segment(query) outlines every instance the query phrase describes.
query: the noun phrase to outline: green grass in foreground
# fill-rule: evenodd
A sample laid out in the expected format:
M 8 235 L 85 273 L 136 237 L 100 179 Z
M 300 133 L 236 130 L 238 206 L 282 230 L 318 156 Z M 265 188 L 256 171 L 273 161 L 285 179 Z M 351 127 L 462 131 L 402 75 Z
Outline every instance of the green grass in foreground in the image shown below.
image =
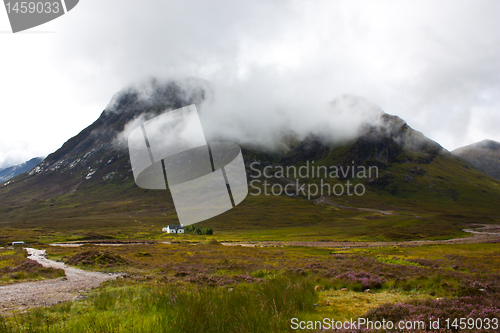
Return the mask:
M 67 303 L 44 309 L 37 309 L 22 317 L 13 317 L 0 320 L 0 332 L 184 332 L 278 332 L 287 327 L 289 318 L 294 315 L 312 310 L 317 299 L 313 284 L 310 280 L 289 276 L 279 276 L 259 285 L 242 284 L 230 289 L 226 288 L 199 288 L 171 285 L 162 286 L 140 285 L 129 285 L 104 287 L 98 292 L 93 292 L 86 301 Z

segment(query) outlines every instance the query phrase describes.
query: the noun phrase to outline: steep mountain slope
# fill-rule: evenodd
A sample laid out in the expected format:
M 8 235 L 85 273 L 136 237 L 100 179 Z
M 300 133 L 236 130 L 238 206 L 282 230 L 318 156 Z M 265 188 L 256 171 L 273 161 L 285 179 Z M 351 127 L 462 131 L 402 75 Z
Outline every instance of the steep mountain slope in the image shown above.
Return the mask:
M 30 170 L 40 163 L 45 158 L 41 157 L 35 157 L 23 163 L 5 168 L 1 170 L 0 171 L 0 182 L 4 182 L 16 176 L 26 172 Z
M 342 230 L 355 228 L 364 231 L 360 233 L 379 239 L 412 239 L 426 237 L 444 237 L 457 233 L 463 223 L 480 222 L 494 222 L 500 220 L 500 213 L 497 207 L 500 197 L 500 182 L 483 174 L 410 127 L 399 117 L 381 113 L 375 122 L 360 127 L 358 137 L 345 142 L 331 142 L 326 137 L 312 134 L 303 139 L 291 136 L 283 139 L 285 148 L 278 151 L 249 145 L 241 145 L 249 181 L 258 181 L 250 188 L 248 197 L 236 208 L 201 223 L 225 231 L 281 229 L 303 238 L 308 232 L 342 238 Z M 133 179 L 125 138 L 132 127 L 162 112 L 192 104 L 201 104 L 210 92 L 206 82 L 189 80 L 182 82 L 153 83 L 146 89 L 129 89 L 118 93 L 96 121 L 70 140 L 31 171 L 13 178 L 9 183 L 0 184 L 0 226 L 71 232 L 82 237 L 97 230 L 119 237 L 142 236 L 146 224 L 155 230 L 167 224 L 179 224 L 169 191 L 145 190 L 136 186 Z M 363 195 L 306 193 L 270 195 L 256 195 L 257 189 L 263 189 L 265 179 L 271 184 L 319 184 L 323 181 L 331 185 L 351 183 L 363 185 L 366 189 Z M 273 172 L 281 167 L 299 167 L 313 164 L 329 168 L 353 166 L 376 167 L 377 173 L 366 177 L 349 173 L 339 177 L 297 176 L 255 176 L 256 170 Z M 391 210 L 394 214 L 375 213 L 381 210 Z M 357 208 L 373 209 L 368 211 Z
M 146 120 L 165 110 L 178 108 L 185 105 L 201 103 L 205 95 L 204 82 L 200 81 L 192 88 L 193 81 L 188 80 L 183 82 L 175 82 L 159 83 L 154 81 L 145 89 L 127 89 L 115 95 L 109 105 L 95 122 L 67 141 L 60 149 L 46 157 L 44 161 L 28 173 L 23 174 L 0 186 L 0 213 L 3 222 L 11 220 L 22 223 L 28 218 L 31 222 L 38 219 L 65 222 L 59 219 L 106 215 L 138 210 L 143 206 L 153 210 L 159 206 L 173 206 L 168 199 L 169 194 L 164 191 L 144 191 L 135 186 L 130 165 L 126 143 L 120 140 L 119 134 L 124 132 L 126 123 Z M 105 218 L 95 222 L 107 224 L 109 219 Z
M 473 164 L 476 167 L 482 170 L 487 174 L 495 178 L 500 179 L 500 143 L 492 140 L 483 140 L 483 141 L 459 148 L 452 151 L 453 154 L 462 158 Z

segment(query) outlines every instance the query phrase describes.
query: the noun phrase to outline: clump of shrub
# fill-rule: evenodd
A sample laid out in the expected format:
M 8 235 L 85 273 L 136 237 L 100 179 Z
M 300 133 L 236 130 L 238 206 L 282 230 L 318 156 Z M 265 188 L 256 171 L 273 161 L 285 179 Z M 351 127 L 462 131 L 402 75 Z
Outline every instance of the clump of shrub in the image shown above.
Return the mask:
M 43 265 L 42 265 L 36 261 L 29 259 L 27 259 L 18 266 L 15 268 L 10 268 L 11 272 L 15 272 L 22 271 L 32 272 L 36 270 L 36 269 L 43 268 Z
M 64 270 L 60 269 L 56 269 L 43 267 L 39 262 L 28 259 L 19 264 L 17 267 L 5 267 L 0 269 L 0 281 L 9 282 L 15 281 L 30 280 L 46 279 L 51 278 L 56 278 L 65 276 Z
M 428 321 L 430 317 L 435 321 L 438 317 L 442 323 L 448 318 L 452 321 L 456 318 L 479 318 L 483 319 L 488 318 L 492 319 L 496 318 L 500 320 L 500 300 L 498 299 L 485 296 L 476 296 L 474 297 L 446 298 L 442 299 L 431 299 L 410 301 L 406 303 L 388 304 L 376 308 L 369 311 L 363 316 L 373 321 L 385 319 L 387 321 L 398 322 L 402 320 L 407 321 Z M 484 332 L 478 328 L 473 330 L 460 330 L 460 332 Z M 409 329 L 408 332 L 414 332 Z
M 361 291 L 367 289 L 380 289 L 386 280 L 382 277 L 373 275 L 371 273 L 364 271 L 348 271 L 334 277 L 333 280 L 336 280 L 345 284 L 345 286 L 355 291 Z
M 394 265 L 400 265 L 415 266 L 422 267 L 422 266 L 419 262 L 411 260 L 403 259 L 395 257 L 389 258 L 388 258 L 381 257 L 377 259 L 381 262 Z
M 112 253 L 108 251 L 89 250 L 84 252 L 78 253 L 66 261 L 67 264 L 75 266 L 84 265 L 82 266 L 103 267 L 110 267 L 119 266 L 127 264 L 127 261 L 118 255 Z
M 421 258 L 416 258 L 418 259 L 406 259 L 406 261 L 419 264 L 421 266 L 426 267 L 437 268 L 440 266 L 438 261 L 434 260 L 425 259 Z
M 185 227 L 185 231 L 193 233 L 199 235 L 213 235 L 213 229 L 209 227 L 208 228 L 202 227 L 200 227 L 196 225 L 189 225 Z
M 242 283 L 246 283 L 250 284 L 255 283 L 260 283 L 264 281 L 264 279 L 259 278 L 244 274 L 229 276 L 219 276 L 211 275 L 199 274 L 194 276 L 186 278 L 184 281 L 196 284 L 201 285 L 213 287 L 234 286 Z M 179 277 L 185 276 L 189 274 L 188 272 L 179 272 L 174 276 Z
M 103 235 L 98 233 L 92 232 L 88 232 L 83 236 L 77 239 L 78 240 L 104 240 L 113 239 L 113 237 L 108 235 Z
M 202 244 L 211 245 L 221 245 L 221 243 L 215 239 L 213 238 L 209 240 L 202 243 Z
M 260 269 L 251 273 L 252 276 L 256 278 L 265 278 L 271 276 L 273 276 L 277 273 L 273 270 L 264 269 Z

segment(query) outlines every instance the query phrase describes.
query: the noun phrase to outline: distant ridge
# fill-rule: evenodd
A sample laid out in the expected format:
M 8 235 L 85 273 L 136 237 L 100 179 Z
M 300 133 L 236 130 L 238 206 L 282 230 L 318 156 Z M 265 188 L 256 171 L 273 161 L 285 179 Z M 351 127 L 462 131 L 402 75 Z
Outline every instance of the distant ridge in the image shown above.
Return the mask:
M 29 171 L 43 161 L 44 157 L 35 157 L 21 164 L 16 165 L 8 167 L 4 169 L 0 170 L 0 182 L 4 182 L 7 181 L 12 178 L 25 172 Z
M 489 175 L 500 180 L 500 143 L 492 140 L 484 140 L 479 142 L 453 150 L 453 154 L 466 160 Z

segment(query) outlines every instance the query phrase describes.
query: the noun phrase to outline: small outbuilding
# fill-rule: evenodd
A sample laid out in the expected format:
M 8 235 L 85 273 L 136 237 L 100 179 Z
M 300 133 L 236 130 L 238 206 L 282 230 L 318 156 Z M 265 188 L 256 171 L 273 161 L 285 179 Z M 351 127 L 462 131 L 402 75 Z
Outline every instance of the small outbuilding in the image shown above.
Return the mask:
M 170 225 L 168 226 L 163 228 L 162 230 L 163 232 L 172 233 L 178 233 L 176 234 L 184 233 L 184 227 L 180 225 Z
M 22 245 L 26 243 L 23 241 L 15 241 L 11 243 L 13 244 L 11 245 Z

